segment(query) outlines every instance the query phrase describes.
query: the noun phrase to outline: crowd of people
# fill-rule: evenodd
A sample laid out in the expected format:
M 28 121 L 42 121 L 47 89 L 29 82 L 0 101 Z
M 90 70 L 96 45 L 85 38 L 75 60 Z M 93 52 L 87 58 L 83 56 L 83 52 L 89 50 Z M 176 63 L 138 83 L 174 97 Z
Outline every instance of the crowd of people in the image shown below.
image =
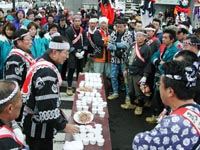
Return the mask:
M 3 10 L 0 10 L 0 21 L 4 23 L 1 28 L 0 41 L 0 80 L 0 120 L 0 135 L 6 138 L 0 138 L 0 145 L 5 149 L 22 148 L 25 142 L 31 150 L 53 149 L 53 136 L 59 130 L 66 132 L 74 133 L 79 132 L 79 128 L 69 123 L 59 108 L 60 104 L 59 95 L 59 88 L 63 81 L 67 81 L 68 86 L 66 92 L 68 96 L 73 95 L 74 91 L 72 85 L 73 78 L 75 71 L 77 79 L 80 72 L 90 72 L 101 73 L 105 78 L 105 83 L 110 83 L 107 101 L 118 100 L 121 87 L 125 92 L 124 103 L 119 106 L 123 109 L 130 109 L 134 110 L 134 115 L 141 116 L 146 107 L 152 107 L 152 115 L 146 118 L 147 123 L 158 123 L 153 130 L 137 134 L 134 139 L 132 147 L 134 150 L 141 149 L 198 149 L 200 144 L 200 133 L 199 129 L 200 115 L 200 100 L 198 92 L 200 83 L 199 76 L 200 38 L 198 34 L 198 29 L 192 33 L 189 29 L 190 25 L 186 22 L 182 22 L 162 28 L 161 20 L 155 17 L 150 24 L 144 27 L 142 22 L 139 16 L 131 16 L 128 20 L 120 16 L 115 19 L 114 25 L 109 24 L 109 20 L 104 16 L 97 17 L 96 11 L 92 10 L 87 12 L 82 9 L 76 14 L 66 10 L 58 13 L 54 10 L 48 12 L 44 8 L 40 9 L 31 9 L 25 14 L 24 10 L 20 9 L 16 10 L 15 13 L 9 11 L 5 17 Z M 19 122 L 26 136 L 25 141 L 23 137 L 15 135 L 12 125 L 15 119 Z

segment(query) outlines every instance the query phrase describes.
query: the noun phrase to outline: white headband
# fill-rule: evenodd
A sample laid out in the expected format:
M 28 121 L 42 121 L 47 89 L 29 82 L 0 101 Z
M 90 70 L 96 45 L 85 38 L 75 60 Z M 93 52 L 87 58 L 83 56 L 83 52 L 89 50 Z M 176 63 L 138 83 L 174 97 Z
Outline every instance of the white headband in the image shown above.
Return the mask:
M 156 29 L 149 27 L 145 28 L 145 30 L 157 31 L 156 30 Z
M 51 41 L 49 45 L 50 50 L 51 49 L 58 50 L 62 50 L 66 49 L 69 50 L 70 48 L 70 47 L 69 43 L 66 42 L 62 43 L 56 42 Z
M 15 84 L 15 88 L 9 96 L 5 98 L 0 100 L 0 105 L 1 105 L 11 100 L 16 94 L 19 88 L 18 83 L 15 81 L 11 81 Z
M 141 31 L 139 31 L 135 33 L 137 34 L 135 35 L 140 34 L 144 34 L 142 35 L 147 36 L 147 34 Z
M 30 33 L 28 32 L 24 34 L 23 34 L 19 37 L 16 38 L 12 41 L 15 41 L 25 36 L 30 35 Z

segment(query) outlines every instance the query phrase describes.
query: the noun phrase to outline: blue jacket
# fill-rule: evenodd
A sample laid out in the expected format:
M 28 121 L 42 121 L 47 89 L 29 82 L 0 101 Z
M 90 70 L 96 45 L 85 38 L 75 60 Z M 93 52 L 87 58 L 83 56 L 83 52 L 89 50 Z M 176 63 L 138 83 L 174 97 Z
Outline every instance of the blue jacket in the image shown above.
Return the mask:
M 40 36 L 36 35 L 34 39 L 33 40 L 32 46 L 31 49 L 31 53 L 34 58 L 37 58 L 42 56 L 46 50 L 44 43 L 44 41 L 41 37 L 40 39 Z
M 20 21 L 18 17 L 17 18 L 17 14 L 21 11 L 22 12 L 24 17 L 25 17 L 25 13 L 24 10 L 20 9 L 18 9 L 15 14 L 16 17 L 14 21 L 12 22 L 14 26 L 15 26 L 17 30 L 20 29 L 22 25 L 24 20 L 25 20 L 25 18 Z
M 0 61 L 1 59 L 0 64 L 0 79 L 4 78 L 3 77 L 3 72 L 4 64 L 8 55 L 11 50 L 13 46 L 13 43 L 10 43 L 7 38 L 6 36 L 2 35 L 0 35 Z
M 176 48 L 175 44 L 172 44 L 169 48 L 168 47 L 162 55 L 160 54 L 160 50 L 156 51 L 152 56 L 151 59 L 151 63 L 155 65 L 156 65 L 156 61 L 158 60 L 159 62 L 161 57 L 162 61 L 167 62 L 171 61 L 176 53 L 179 51 L 177 47 Z M 159 63 L 157 73 L 158 71 L 161 75 L 162 74 L 161 63 L 160 65 Z
M 42 39 L 43 39 L 44 45 L 46 50 L 47 49 L 49 48 L 49 44 L 52 38 L 49 33 L 50 32 L 47 32 Z

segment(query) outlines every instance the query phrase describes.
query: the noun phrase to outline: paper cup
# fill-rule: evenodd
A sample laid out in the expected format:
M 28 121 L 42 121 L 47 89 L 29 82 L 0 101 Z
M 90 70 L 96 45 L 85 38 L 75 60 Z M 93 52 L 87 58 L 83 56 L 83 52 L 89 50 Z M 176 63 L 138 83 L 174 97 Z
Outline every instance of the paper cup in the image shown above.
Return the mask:
M 89 143 L 89 139 L 87 137 L 82 140 L 84 145 L 88 145 Z
M 83 106 L 83 110 L 86 111 L 88 111 L 89 107 L 90 106 Z
M 78 99 L 82 99 L 84 95 L 85 94 L 80 94 L 82 93 L 78 94 Z
M 99 107 L 98 108 L 98 114 L 101 114 L 99 113 L 103 112 L 103 107 L 101 106 Z
M 92 108 L 92 113 L 95 114 L 97 113 L 97 108 Z
M 88 96 L 86 97 L 90 96 L 90 92 L 85 92 L 85 96 Z
M 82 111 L 82 105 L 77 105 L 76 108 L 77 106 L 77 111 Z
M 88 133 L 90 130 L 91 129 L 92 129 L 94 128 L 90 125 L 86 125 L 86 129 Z
M 82 101 L 81 100 L 77 100 L 76 103 L 77 104 L 82 104 Z
M 80 139 L 81 141 L 86 138 L 86 133 L 81 133 L 80 135 Z
M 80 133 L 82 134 L 86 134 L 87 131 L 86 128 L 80 128 Z
M 95 128 L 97 129 L 101 128 L 102 130 L 102 124 L 95 124 Z
M 97 138 L 97 145 L 99 146 L 103 146 L 105 141 L 103 138 L 99 138 L 98 140 Z
M 103 136 L 102 134 L 97 134 L 99 135 L 95 135 L 96 140 L 104 137 Z
M 94 95 L 96 95 L 96 97 L 100 97 L 102 95 L 98 92 Z
M 94 133 L 88 133 L 87 136 L 89 138 L 94 138 Z
M 97 108 L 98 104 L 97 102 L 93 102 L 92 104 L 92 108 Z
M 92 99 L 93 98 L 89 97 L 87 99 L 87 104 L 91 104 Z
M 105 112 L 101 111 L 103 112 L 99 112 L 99 116 L 102 118 L 106 117 L 105 116 Z
M 101 128 L 96 128 L 94 129 L 96 134 L 94 135 L 98 135 L 101 134 L 103 129 Z
M 107 102 L 104 101 L 103 103 L 103 107 L 107 107 Z
M 94 138 L 90 138 L 90 140 L 89 140 L 91 145 L 95 145 L 96 143 L 96 139 Z
M 87 101 L 83 100 L 85 101 L 82 101 L 82 106 L 87 106 Z
M 102 130 L 100 130 L 94 129 L 94 131 L 95 137 L 101 135 L 102 135 Z
M 90 95 L 91 97 L 95 97 L 95 93 L 93 92 L 91 92 Z

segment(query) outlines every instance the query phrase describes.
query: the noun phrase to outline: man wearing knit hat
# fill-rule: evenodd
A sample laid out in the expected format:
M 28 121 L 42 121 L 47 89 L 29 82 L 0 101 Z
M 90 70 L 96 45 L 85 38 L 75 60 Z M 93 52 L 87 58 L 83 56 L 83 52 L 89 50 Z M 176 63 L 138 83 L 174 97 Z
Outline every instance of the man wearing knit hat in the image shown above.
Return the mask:
M 69 124 L 59 108 L 60 104 L 59 97 L 59 88 L 62 82 L 62 79 L 58 70 L 57 67 L 58 64 L 63 64 L 69 56 L 69 51 L 70 47 L 68 43 L 60 36 L 56 36 L 50 41 L 49 48 L 43 56 L 33 65 L 32 65 L 27 74 L 27 77 L 24 84 L 22 88 L 23 101 L 27 102 L 24 109 L 23 118 L 23 130 L 26 136 L 26 142 L 29 146 L 31 150 L 45 150 L 43 149 L 53 150 L 53 138 L 55 131 L 59 130 L 63 130 L 65 132 L 74 133 L 79 132 L 79 129 L 73 125 Z
M 94 72 L 99 73 L 105 73 L 106 77 L 109 78 L 110 78 L 110 60 L 111 58 L 110 51 L 107 50 L 108 39 L 109 33 L 110 35 L 108 28 L 108 19 L 105 17 L 100 17 L 99 20 L 99 29 L 95 31 L 94 36 L 94 42 L 96 46 L 96 48 L 94 52 Z
M 73 25 L 67 29 L 66 33 L 67 37 L 67 41 L 69 41 L 71 47 L 70 49 L 70 53 L 68 61 L 68 77 L 67 77 L 68 82 L 67 95 L 71 96 L 72 95 L 73 95 L 72 87 L 73 75 L 76 69 L 77 73 L 77 79 L 79 74 L 79 73 L 83 71 L 84 63 L 84 56 L 86 49 L 87 51 L 88 40 L 86 34 L 86 33 L 81 26 L 82 21 L 82 17 L 79 15 L 74 15 L 73 18 Z

